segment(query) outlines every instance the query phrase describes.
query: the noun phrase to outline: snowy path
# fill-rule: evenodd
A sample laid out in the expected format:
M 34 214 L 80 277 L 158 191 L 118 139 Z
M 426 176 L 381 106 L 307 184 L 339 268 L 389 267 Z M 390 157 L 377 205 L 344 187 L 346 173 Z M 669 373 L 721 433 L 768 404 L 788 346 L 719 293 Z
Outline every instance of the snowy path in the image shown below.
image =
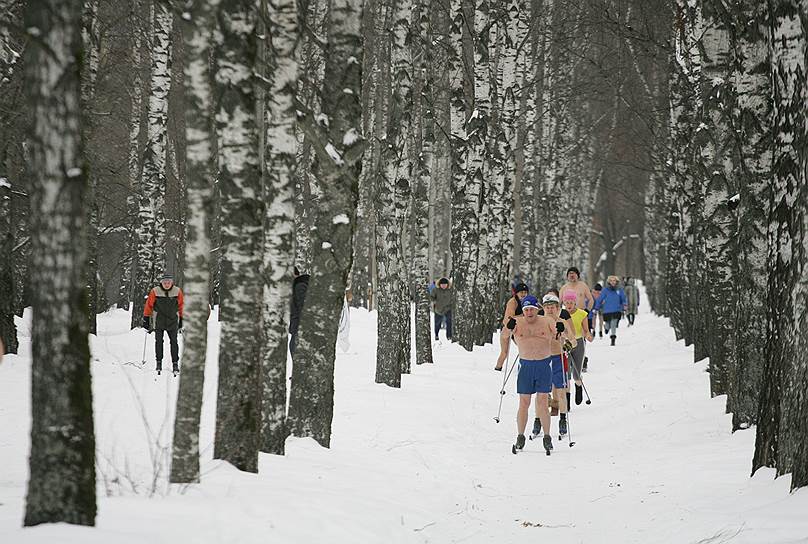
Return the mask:
M 352 352 L 338 356 L 333 449 L 320 449 L 311 440 L 289 439 L 286 457 L 262 455 L 259 475 L 241 474 L 225 464 L 211 460 L 212 446 L 205 451 L 203 484 L 186 489 L 167 489 L 155 471 L 164 470 L 176 381 L 123 363 L 139 361 L 144 335 L 127 331 L 128 316 L 120 311 L 101 317 L 101 333 L 94 343 L 94 383 L 101 494 L 97 529 L 56 526 L 22 530 L 29 426 L 29 347 L 0 364 L 0 543 L 177 543 L 454 542 L 499 542 L 545 541 L 555 543 L 808 543 L 808 489 L 789 495 L 789 478 L 772 479 L 769 469 L 748 478 L 755 430 L 730 433 L 730 416 L 723 414 L 723 399 L 710 399 L 705 363 L 692 364 L 692 350 L 675 341 L 666 320 L 641 313 L 634 328 L 621 328 L 616 348 L 601 338 L 588 347 L 591 371 L 584 376 L 594 403 L 573 408 L 570 420 L 576 447 L 556 442 L 555 454 L 546 458 L 537 443 L 528 441 L 527 452 L 514 457 L 509 451 L 515 435 L 515 378 L 509 384 L 500 424 L 494 423 L 502 375 L 491 370 L 496 355 L 492 345 L 468 354 L 450 344 L 436 349 L 436 364 L 404 377 L 401 391 L 374 384 L 375 314 L 352 312 Z M 209 366 L 202 443 L 211 445 L 215 396 L 215 369 Z M 218 337 L 218 325 L 211 323 L 212 338 Z

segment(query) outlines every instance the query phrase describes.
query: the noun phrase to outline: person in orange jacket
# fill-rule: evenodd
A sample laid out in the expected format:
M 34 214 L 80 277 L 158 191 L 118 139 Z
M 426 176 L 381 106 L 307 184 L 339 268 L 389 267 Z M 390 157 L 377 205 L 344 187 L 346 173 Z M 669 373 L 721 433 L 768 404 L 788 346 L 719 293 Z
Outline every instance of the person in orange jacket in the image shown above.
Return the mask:
M 143 327 L 149 332 L 156 331 L 155 342 L 156 370 L 160 372 L 162 367 L 164 332 L 167 332 L 169 337 L 173 371 L 176 375 L 179 371 L 179 359 L 178 332 L 182 330 L 183 324 L 183 309 L 184 303 L 182 290 L 174 284 L 174 280 L 172 274 L 164 273 L 160 280 L 160 284 L 150 291 L 144 308 Z

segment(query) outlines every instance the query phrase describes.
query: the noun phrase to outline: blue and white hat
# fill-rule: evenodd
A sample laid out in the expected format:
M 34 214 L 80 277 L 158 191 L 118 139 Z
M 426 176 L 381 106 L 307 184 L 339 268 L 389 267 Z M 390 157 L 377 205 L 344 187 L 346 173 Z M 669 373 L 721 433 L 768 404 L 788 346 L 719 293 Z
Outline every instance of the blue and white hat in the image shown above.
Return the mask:
M 531 295 L 527 295 L 522 299 L 521 304 L 522 309 L 530 307 L 538 309 L 539 305 L 538 300 L 535 296 Z

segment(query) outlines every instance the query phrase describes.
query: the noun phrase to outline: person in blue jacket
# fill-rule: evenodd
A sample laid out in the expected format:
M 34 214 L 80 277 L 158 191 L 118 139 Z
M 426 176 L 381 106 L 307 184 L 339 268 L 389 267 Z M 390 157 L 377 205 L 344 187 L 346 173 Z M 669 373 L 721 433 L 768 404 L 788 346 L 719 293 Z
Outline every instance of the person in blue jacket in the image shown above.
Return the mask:
M 600 296 L 595 303 L 594 309 L 602 311 L 603 319 L 607 334 L 610 334 L 611 344 L 614 347 L 616 339 L 616 332 L 620 321 L 627 308 L 627 301 L 625 293 L 619 286 L 619 277 L 612 275 L 607 278 L 607 285 L 602 291 Z

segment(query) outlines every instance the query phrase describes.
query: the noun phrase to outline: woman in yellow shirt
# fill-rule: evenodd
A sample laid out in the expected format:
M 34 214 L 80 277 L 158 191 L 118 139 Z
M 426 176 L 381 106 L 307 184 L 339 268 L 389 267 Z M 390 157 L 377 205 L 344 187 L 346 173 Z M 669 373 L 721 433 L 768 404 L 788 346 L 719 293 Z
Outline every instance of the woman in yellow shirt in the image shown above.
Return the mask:
M 577 295 L 572 291 L 566 291 L 564 294 L 564 305 L 569 314 L 575 330 L 575 336 L 578 341 L 570 353 L 572 375 L 575 383 L 575 401 L 576 405 L 580 405 L 583 399 L 582 381 L 581 376 L 585 353 L 585 344 L 583 338 L 590 342 L 594 339 L 589 329 L 588 322 L 588 312 L 577 307 Z

